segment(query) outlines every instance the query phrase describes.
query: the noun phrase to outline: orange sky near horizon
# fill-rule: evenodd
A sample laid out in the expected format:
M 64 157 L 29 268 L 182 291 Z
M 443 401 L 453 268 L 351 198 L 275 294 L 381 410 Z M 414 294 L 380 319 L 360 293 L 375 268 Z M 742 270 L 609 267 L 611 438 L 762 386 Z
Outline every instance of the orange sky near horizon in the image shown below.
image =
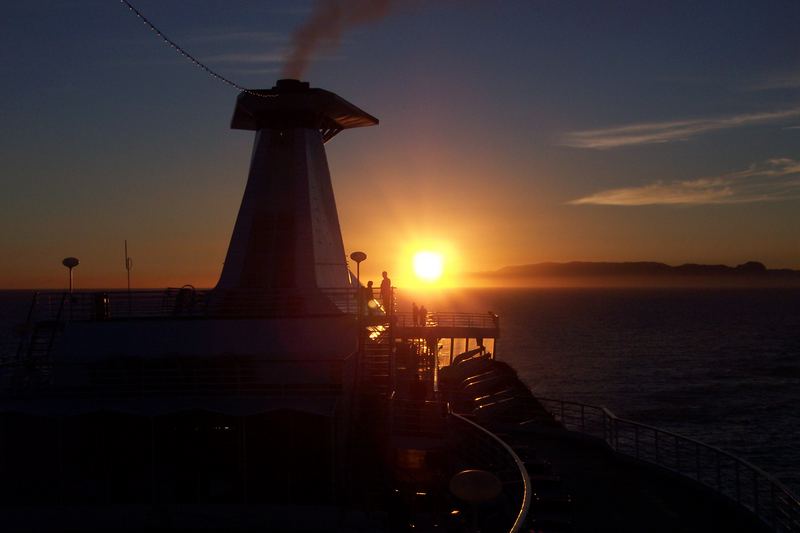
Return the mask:
M 717 260 L 697 261 L 688 255 L 657 253 L 638 255 L 626 250 L 625 244 L 598 240 L 597 246 L 585 254 L 573 251 L 564 231 L 561 236 L 514 235 L 504 232 L 503 219 L 493 220 L 489 213 L 473 221 L 468 219 L 447 225 L 444 221 L 445 213 L 429 219 L 440 229 L 435 232 L 422 230 L 416 220 L 401 221 L 383 217 L 372 208 L 359 210 L 359 217 L 346 214 L 341 218 L 347 254 L 357 250 L 365 251 L 369 258 L 361 264 L 361 281 L 372 280 L 379 284 L 382 270 L 387 270 L 395 286 L 419 292 L 463 285 L 466 273 L 493 270 L 506 266 L 551 261 L 659 261 L 674 265 L 689 262 L 721 263 L 733 266 L 749 260 L 762 260 L 771 268 L 797 268 L 797 265 L 764 261 L 763 257 L 727 256 Z M 6 260 L 0 280 L 0 289 L 59 289 L 67 286 L 67 269 L 61 265 L 61 258 L 71 255 L 79 256 L 81 263 L 75 270 L 75 287 L 80 288 L 123 288 L 126 281 L 123 258 L 123 243 L 104 235 L 94 238 L 89 235 L 86 240 L 75 239 L 59 245 L 55 241 L 28 247 L 31 255 L 25 258 L 35 265 L 31 268 Z M 133 259 L 132 284 L 135 288 L 155 288 L 191 284 L 198 287 L 211 287 L 216 284 L 228 244 L 220 229 L 215 240 L 205 240 L 200 236 L 172 241 L 129 240 L 129 253 Z M 436 283 L 423 282 L 413 271 L 413 255 L 422 250 L 440 252 L 444 260 L 444 273 Z M 376 217 L 371 223 L 358 225 L 354 219 Z M 165 227 L 161 238 L 168 238 L 174 231 Z
M 725 209 L 720 207 L 685 209 L 651 207 L 647 226 L 636 222 L 640 213 L 626 209 L 566 205 L 566 197 L 553 190 L 551 169 L 520 168 L 499 159 L 483 163 L 429 146 L 416 152 L 420 167 L 417 172 L 393 170 L 405 151 L 375 150 L 369 139 L 354 132 L 350 145 L 366 144 L 370 148 L 366 163 L 349 154 L 343 158 L 335 140 L 327 146 L 346 254 L 360 249 L 369 255 L 362 265 L 362 279 L 378 282 L 386 269 L 396 286 L 417 289 L 463 285 L 465 273 L 498 269 L 506 266 L 552 261 L 657 261 L 675 265 L 690 262 L 736 265 L 751 260 L 762 261 L 770 268 L 800 268 L 795 251 L 776 246 L 774 240 L 763 239 L 764 228 L 752 225 L 752 218 L 710 217 L 706 211 Z M 229 174 L 236 177 L 220 187 L 221 194 L 193 190 L 185 203 L 171 204 L 176 199 L 167 194 L 126 199 L 127 206 L 115 205 L 115 198 L 95 210 L 70 219 L 66 205 L 63 215 L 40 221 L 39 239 L 18 242 L 18 252 L 0 265 L 0 289 L 65 288 L 68 274 L 60 259 L 72 254 L 82 261 L 75 271 L 75 286 L 85 288 L 125 287 L 123 239 L 127 237 L 133 262 L 132 281 L 133 287 L 152 288 L 190 284 L 199 287 L 214 287 L 220 273 L 246 179 L 248 160 L 235 157 Z M 421 250 L 439 251 L 444 257 L 444 274 L 437 284 L 422 283 L 412 271 L 413 254 Z M 489 172 L 489 164 L 494 171 L 512 175 L 530 174 L 532 183 L 515 194 L 496 186 Z M 766 219 L 774 238 L 782 234 L 791 239 L 792 228 Z M 244 152 L 252 137 L 239 135 L 239 152 Z M 172 210 L 168 219 L 149 217 L 146 213 Z M 718 245 L 712 250 L 707 244 L 708 235 L 718 235 Z M 123 216 L 114 209 L 128 209 L 133 212 Z M 433 168 L 438 169 L 436 180 L 429 177 Z M 693 230 L 702 224 L 703 236 Z
M 800 12 L 793 3 L 764 7 L 759 4 L 635 3 L 623 5 L 551 2 L 468 3 L 402 10 L 350 34 L 336 47 L 323 50 L 304 76 L 315 87 L 326 88 L 381 120 L 379 126 L 343 131 L 326 146 L 346 253 L 366 251 L 361 278 L 377 281 L 385 269 L 397 287 L 426 288 L 412 272 L 413 253 L 426 248 L 444 254 L 445 271 L 439 286 L 460 286 L 466 273 L 541 262 L 589 261 L 736 264 L 757 260 L 772 268 L 800 269 L 800 95 L 796 38 Z M 123 240 L 130 242 L 133 288 L 216 285 L 247 179 L 253 133 L 229 129 L 237 92 L 175 54 L 117 3 L 9 3 L 0 24 L 5 84 L 0 84 L 0 252 L 0 289 L 64 288 L 68 281 L 62 258 L 79 257 L 74 279 L 78 288 L 125 287 Z M 245 87 L 271 87 L 278 76 L 287 41 L 307 14 L 282 1 L 261 7 L 233 0 L 224 7 L 212 2 L 186 12 L 167 2 L 149 2 L 147 14 L 201 59 Z
M 362 266 L 362 279 L 379 282 L 381 271 L 387 270 L 396 287 L 432 288 L 419 280 L 412 272 L 413 254 L 423 249 L 443 253 L 445 272 L 437 286 L 460 286 L 465 273 L 492 270 L 506 266 L 553 261 L 657 261 L 675 265 L 689 262 L 736 265 L 751 260 L 761 261 L 771 268 L 800 268 L 796 250 L 781 244 L 797 240 L 792 227 L 761 205 L 746 208 L 752 215 L 738 218 L 723 205 L 702 208 L 623 208 L 567 205 L 570 196 L 554 188 L 554 168 L 521 167 L 496 156 L 482 163 L 470 156 L 427 145 L 414 150 L 418 168 L 397 167 L 412 148 L 394 145 L 395 151 L 359 132 L 347 132 L 326 146 L 347 256 L 358 249 L 369 254 Z M 60 260 L 73 254 L 82 261 L 75 271 L 76 287 L 109 288 L 125 286 L 123 240 L 127 237 L 133 262 L 132 285 L 141 288 L 192 285 L 211 288 L 218 279 L 244 188 L 248 162 L 245 155 L 253 136 L 239 134 L 226 173 L 232 177 L 227 181 L 211 176 L 212 185 L 177 196 L 169 192 L 120 198 L 110 189 L 96 193 L 111 196 L 96 209 L 71 217 L 68 204 L 34 223 L 35 239 L 20 238 L 13 253 L 0 266 L 0 289 L 65 288 L 67 273 Z M 529 182 L 514 192 L 497 186 L 491 171 Z M 186 164 L 186 168 L 170 168 L 165 172 L 198 175 L 209 171 Z M 363 146 L 368 156 L 363 160 L 336 145 Z M 646 209 L 648 224 L 640 223 Z M 717 241 L 713 247 L 708 246 L 709 237 Z

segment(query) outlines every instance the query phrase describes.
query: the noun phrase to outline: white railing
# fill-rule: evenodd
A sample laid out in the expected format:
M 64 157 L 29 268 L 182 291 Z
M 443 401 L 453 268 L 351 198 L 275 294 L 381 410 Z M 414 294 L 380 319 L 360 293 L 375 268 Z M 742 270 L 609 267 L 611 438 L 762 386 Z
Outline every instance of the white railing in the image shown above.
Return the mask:
M 499 317 L 492 313 L 468 313 L 446 312 L 428 312 L 425 322 L 425 327 L 459 327 L 489 329 L 499 329 Z M 394 315 L 396 319 L 396 325 L 400 327 L 416 327 L 413 314 L 406 312 L 399 312 Z
M 515 498 L 511 495 L 512 501 L 516 499 L 519 503 L 519 507 L 510 526 L 509 533 L 520 533 L 525 525 L 531 502 L 531 492 L 530 479 L 524 464 L 511 447 L 494 434 L 468 419 L 451 411 L 450 415 L 457 424 L 454 428 L 455 432 L 458 436 L 459 448 L 472 459 L 480 463 L 488 460 L 493 463 L 495 470 L 499 467 L 506 471 L 513 471 L 511 482 L 521 483 L 521 498 Z M 510 480 L 501 479 L 506 486 Z
M 754 513 L 763 522 L 777 532 L 800 533 L 800 501 L 779 481 L 759 468 L 723 450 L 680 435 L 651 426 L 620 418 L 606 408 L 575 402 L 543 398 L 537 398 L 541 405 L 567 429 L 601 438 L 616 452 L 656 465 L 703 484 Z

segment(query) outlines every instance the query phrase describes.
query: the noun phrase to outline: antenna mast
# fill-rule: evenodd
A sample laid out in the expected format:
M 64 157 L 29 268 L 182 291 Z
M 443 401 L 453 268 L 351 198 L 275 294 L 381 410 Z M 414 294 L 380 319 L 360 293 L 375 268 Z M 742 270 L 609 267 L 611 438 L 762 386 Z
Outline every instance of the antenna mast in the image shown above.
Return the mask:
M 130 278 L 132 266 L 132 259 L 128 255 L 127 240 L 124 240 L 125 268 L 127 272 L 127 289 L 129 293 L 131 289 L 131 280 Z

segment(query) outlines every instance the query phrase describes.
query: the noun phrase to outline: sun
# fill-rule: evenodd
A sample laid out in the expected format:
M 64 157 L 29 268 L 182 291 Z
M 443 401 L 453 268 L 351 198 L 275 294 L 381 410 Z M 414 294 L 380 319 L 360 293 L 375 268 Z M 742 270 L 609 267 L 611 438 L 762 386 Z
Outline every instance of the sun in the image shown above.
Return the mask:
M 442 254 L 436 252 L 426 251 L 420 251 L 415 254 L 413 258 L 413 266 L 415 274 L 424 281 L 429 282 L 435 282 L 442 276 L 444 263 Z

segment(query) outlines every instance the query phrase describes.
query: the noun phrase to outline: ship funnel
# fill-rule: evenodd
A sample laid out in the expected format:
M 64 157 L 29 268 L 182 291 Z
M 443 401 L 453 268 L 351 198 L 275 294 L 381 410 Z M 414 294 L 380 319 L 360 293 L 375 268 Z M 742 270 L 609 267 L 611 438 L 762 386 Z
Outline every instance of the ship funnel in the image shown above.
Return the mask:
M 331 92 L 309 86 L 307 82 L 284 78 L 271 89 L 246 91 L 239 94 L 231 125 L 233 129 L 252 130 L 256 132 L 248 180 L 217 289 L 300 289 L 346 287 L 349 283 L 344 249 L 325 151 L 323 144 L 344 129 L 375 125 L 378 120 Z

